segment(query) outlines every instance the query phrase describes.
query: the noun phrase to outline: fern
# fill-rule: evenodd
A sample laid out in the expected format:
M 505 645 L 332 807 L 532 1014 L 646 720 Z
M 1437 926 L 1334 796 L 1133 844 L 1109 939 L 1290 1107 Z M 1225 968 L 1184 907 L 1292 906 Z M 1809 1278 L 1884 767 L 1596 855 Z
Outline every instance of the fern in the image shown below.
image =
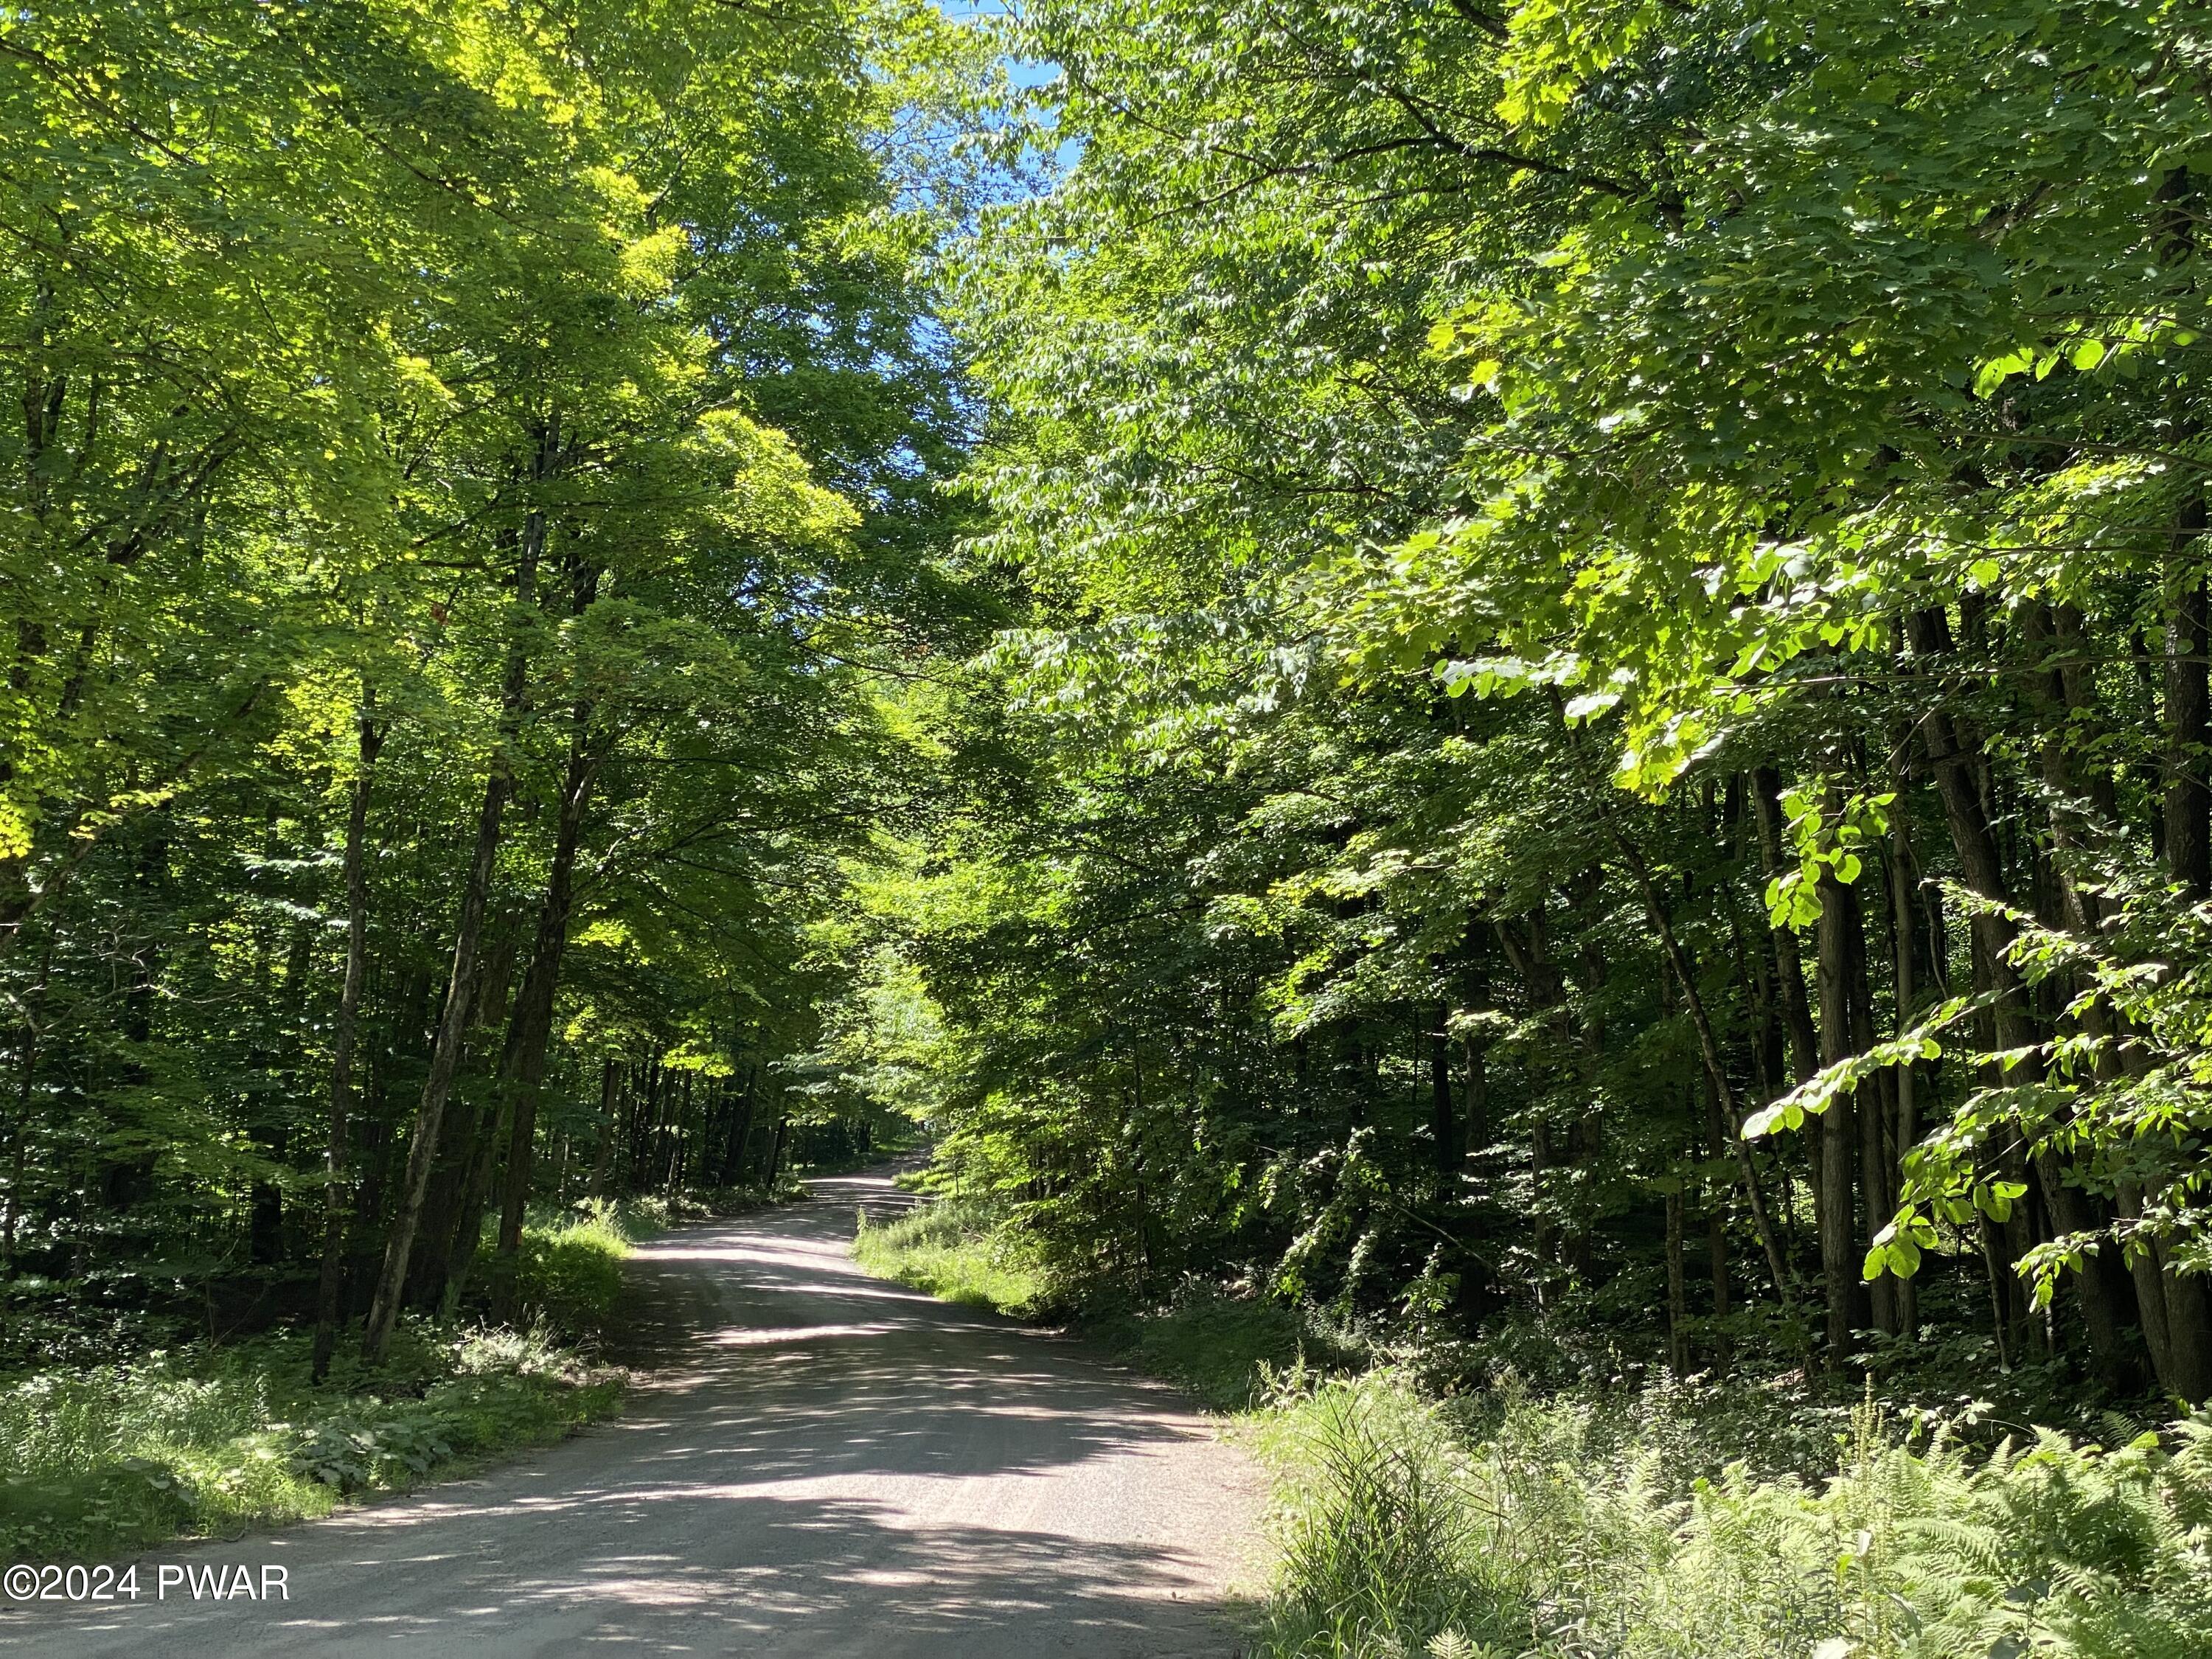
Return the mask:
M 1870 1407 L 1856 1415 L 1837 1473 L 1817 1489 L 1790 1479 L 1759 1479 L 1740 1463 L 1708 1478 L 1685 1477 L 1680 1463 L 1709 1461 L 1676 1436 L 1662 1454 L 1584 1403 L 1550 1406 L 1509 1398 L 1469 1443 L 1398 1378 L 1386 1374 L 1327 1385 L 1279 1408 L 1289 1431 L 1273 1442 L 1284 1466 L 1284 1573 L 1259 1653 L 1276 1656 L 1419 1652 L 1440 1659 L 1708 1659 L 1715 1654 L 1810 1659 L 2209 1659 L 2212 1646 L 2212 1417 L 2199 1415 L 2153 1437 L 2115 1420 L 2115 1451 L 2045 1432 L 1979 1459 L 1942 1439 L 1917 1452 L 1899 1444 Z

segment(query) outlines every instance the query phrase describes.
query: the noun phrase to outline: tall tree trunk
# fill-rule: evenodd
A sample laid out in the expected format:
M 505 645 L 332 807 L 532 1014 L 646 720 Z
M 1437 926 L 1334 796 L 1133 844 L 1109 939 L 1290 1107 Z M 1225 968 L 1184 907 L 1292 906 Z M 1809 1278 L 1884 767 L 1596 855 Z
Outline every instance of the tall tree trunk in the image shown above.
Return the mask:
M 442 1316 L 450 1318 L 459 1307 L 478 1254 L 486 1212 L 513 1104 L 502 1089 L 495 1087 L 491 1097 L 481 1108 L 476 1131 L 469 1142 L 444 1261 L 441 1265 L 441 1283 L 433 1292 Z
M 1440 1003 L 1436 1007 L 1427 1041 L 1430 1073 L 1434 1164 L 1439 1176 L 1446 1184 L 1452 1182 L 1460 1169 L 1464 1155 L 1451 1070 L 1448 1006 Z M 1447 1200 L 1454 1196 L 1448 1185 L 1444 1195 Z
M 1557 1054 L 1568 1052 L 1573 1035 L 1563 975 L 1550 957 L 1546 908 L 1541 898 L 1527 917 L 1528 939 L 1526 947 L 1506 922 L 1498 921 L 1494 930 L 1510 963 L 1521 980 L 1531 1006 L 1547 1013 L 1557 1036 L 1557 1053 L 1549 1058 L 1556 1064 Z M 1530 1176 L 1536 1212 L 1530 1228 L 1532 1247 L 1538 1260 L 1548 1265 L 1558 1262 L 1559 1231 L 1551 1209 L 1553 1196 L 1548 1176 L 1553 1166 L 1551 1127 L 1540 1114 L 1532 1114 L 1529 1127 Z
M 1706 1197 L 1709 1268 L 1713 1316 L 1717 1322 L 1726 1318 L 1731 1311 L 1730 1268 L 1725 1217 L 1720 1193 L 1708 1191 Z M 1708 1074 L 1701 1079 L 1707 1121 L 1707 1157 L 1717 1161 L 1727 1154 L 1729 1139 L 1720 1100 Z M 1724 1340 L 1719 1351 L 1723 1361 L 1728 1351 Z
M 1771 934 L 1776 961 L 1781 1006 L 1792 1071 L 1796 1083 L 1807 1082 L 1819 1069 L 1819 1045 L 1806 993 L 1802 957 L 1796 935 L 1788 925 L 1772 926 Z M 1780 787 L 1779 775 L 1771 768 L 1759 768 L 1753 775 L 1763 865 L 1770 880 L 1782 874 Z
M 1966 883 L 1984 898 L 2010 907 L 2014 901 L 1974 772 L 1971 750 L 1941 702 L 1930 705 L 1919 726 Z M 2020 1054 L 2007 1076 L 2013 1083 L 2027 1084 L 2040 1080 L 2045 1070 L 2040 1054 L 2033 1047 L 2039 1036 L 2025 988 L 2006 955 L 2016 935 L 2012 923 L 2002 915 L 1977 915 L 1971 922 L 1978 975 L 2000 995 L 1994 1014 L 1996 1045 Z M 2116 1375 L 2123 1362 L 2114 1281 L 2103 1271 L 2091 1271 L 2077 1279 L 2094 1361 L 2100 1370 Z M 1914 656 L 1938 660 L 1950 651 L 1948 621 L 1939 609 L 1914 613 L 1908 631 Z M 2054 1166 L 2038 1179 L 2062 1229 L 2071 1220 L 2089 1221 L 2079 1206 L 2081 1195 L 2067 1188 L 2062 1172 Z M 2175 802 L 2170 789 L 2167 803 L 2170 842 Z M 2200 668 L 2197 720 L 2203 720 Z
M 1856 1247 L 1863 1261 L 1875 1236 L 1893 1218 L 1898 1204 L 1893 1175 L 1896 1163 L 1888 1144 L 1888 1127 L 1893 1114 L 1893 1077 L 1881 1073 L 1871 1093 L 1863 1091 L 1854 1099 L 1863 1225 Z M 1844 911 L 1844 970 L 1850 1006 L 1851 1052 L 1863 1054 L 1878 1041 L 1874 1022 L 1864 911 L 1857 884 L 1838 884 Z M 1900 1332 L 1894 1295 L 1898 1279 L 1886 1275 L 1863 1285 L 1862 1294 L 1874 1328 L 1893 1336 Z
M 1888 847 L 1892 915 L 1893 982 L 1896 1015 L 1895 1031 L 1900 1036 L 1916 1022 L 1917 1008 L 1915 963 L 1917 930 L 1914 900 L 1914 864 L 1910 844 L 1907 806 L 1910 797 L 1899 777 Z M 1908 1059 L 1897 1068 L 1893 1097 L 1895 1149 L 1899 1160 L 1917 1146 L 1919 1139 L 1916 1064 Z M 1897 1328 L 1909 1338 L 1918 1330 L 1916 1277 L 1897 1279 L 1893 1294 Z
M 1691 959 L 1678 939 L 1663 900 L 1640 854 L 1624 839 L 1617 842 L 1641 890 L 1647 913 L 1681 987 L 1709 1083 L 1716 1097 L 1756 1231 L 1766 1255 L 1778 1299 L 1785 1316 L 1794 1320 L 1795 1308 L 1784 1253 L 1776 1234 L 1750 1153 L 1740 1131 L 1742 1120 Z
M 505 1103 L 495 1086 L 477 1098 L 448 1104 L 423 1211 L 434 1222 L 419 1235 L 405 1293 L 409 1304 L 442 1314 L 452 1310 L 454 1265 L 473 1249 L 473 1240 L 481 1233 L 484 1204 L 504 1119 Z M 485 1047 L 488 1029 L 505 1019 L 521 920 L 511 907 L 487 915 L 477 955 L 477 970 L 465 1031 L 462 1066 Z
M 579 704 L 563 783 L 553 858 L 541 908 L 532 959 L 517 999 L 501 1068 L 511 1097 L 506 1185 L 497 1244 L 502 1297 L 520 1247 L 522 1224 L 531 1188 L 537 1110 L 548 1055 L 555 1005 L 573 904 L 574 872 L 588 802 L 600 758 L 588 744 L 589 707 Z
M 743 1184 L 744 1156 L 751 1126 L 757 1073 L 757 1065 L 748 1066 L 744 1084 L 732 1103 L 726 1139 L 721 1160 L 719 1184 L 726 1188 Z
M 1687 1328 L 1685 1250 L 1685 1195 L 1682 1183 L 1678 1181 L 1664 1195 L 1664 1210 L 1669 1370 L 1678 1381 L 1689 1374 L 1691 1360 Z
M 1465 1160 L 1471 1164 L 1479 1160 L 1491 1139 L 1488 1108 L 1487 1068 L 1487 1043 L 1473 1033 L 1462 1039 L 1466 1077 L 1463 1109 Z
M 2193 900 L 2212 896 L 2212 787 L 2208 787 L 2206 757 L 2212 729 L 2212 678 L 2208 678 L 2208 603 L 2204 577 L 2190 556 L 2206 527 L 2205 501 L 2201 489 L 2192 489 L 2178 514 L 2167 587 L 2164 658 L 2166 751 L 2163 811 L 2165 857 L 2172 878 Z
M 617 1061 L 611 1058 L 603 1062 L 599 1138 L 595 1152 L 588 1195 L 595 1200 L 606 1198 L 616 1146 L 620 1135 L 620 1067 Z
M 445 1107 L 457 1073 L 466 1029 L 475 960 L 510 784 L 502 763 L 496 762 L 485 789 L 471 866 L 465 880 L 446 1001 L 416 1116 L 381 1268 L 364 1333 L 362 1357 L 370 1364 L 380 1362 L 396 1322 L 440 1139 Z
M 459 1064 L 476 975 L 477 954 L 513 781 L 511 748 L 526 702 L 530 655 L 525 641 L 518 638 L 509 648 L 502 690 L 502 743 L 492 758 L 464 890 L 445 1004 L 414 1126 L 404 1178 L 364 1334 L 362 1358 L 370 1364 L 380 1362 L 397 1320 L 438 1146 L 444 1112 Z M 517 605 L 535 606 L 537 572 L 546 539 L 547 522 L 543 508 L 534 505 L 526 516 L 517 568 Z M 558 450 L 558 432 L 550 425 L 540 434 L 532 476 L 540 483 L 552 475 Z
M 1850 1350 L 1853 1331 L 1860 1325 L 1861 1260 L 1854 1224 L 1854 1162 L 1856 1152 L 1856 1101 L 1851 1094 L 1838 1093 L 1821 1117 L 1814 1206 L 1826 1310 L 1826 1357 L 1831 1371 L 1842 1370 Z M 1824 1066 L 1838 1065 L 1851 1054 L 1848 955 L 1848 907 L 1856 897 L 1824 866 L 1819 884 L 1821 913 L 1817 930 L 1821 1057 Z
M 367 968 L 367 885 L 365 860 L 365 828 L 375 764 L 385 735 L 374 723 L 374 692 L 365 685 L 357 722 L 358 763 L 350 793 L 343 865 L 347 907 L 347 950 L 340 1001 L 334 1025 L 328 1133 L 325 1156 L 324 1231 L 310 1374 L 317 1383 L 325 1379 L 336 1346 L 346 1255 L 349 1121 L 353 1100 L 352 1057 Z
M 2116 824 L 2117 811 L 2110 780 L 2094 774 L 2085 798 L 2065 734 L 2069 724 L 2094 715 L 2094 693 L 2084 662 L 2087 644 L 2079 612 L 2061 605 L 2028 612 L 2029 637 L 2051 648 L 2055 659 L 2041 678 L 2037 701 L 2044 733 L 2040 749 L 2041 772 L 2049 799 L 2047 817 L 2053 853 L 2051 871 L 2061 924 L 2084 939 L 2096 939 L 2102 919 L 2102 899 L 2079 880 L 2078 863 L 2086 852 L 2080 828 L 2084 822 Z M 2160 1303 L 2154 1310 L 2146 1307 L 2115 1249 L 2085 1253 L 2076 1284 L 2094 1369 L 2100 1380 L 2119 1393 L 2131 1391 L 2141 1380 L 2122 1333 L 2130 1323 L 2141 1327 L 2154 1370 L 2163 1377 L 2169 1369 L 2163 1295 L 2154 1268 L 2150 1280 Z M 2102 1201 L 2068 1179 L 2071 1171 L 2058 1158 L 2046 1155 L 2037 1161 L 2038 1177 L 2058 1231 L 2087 1235 L 2110 1231 L 2112 1216 Z M 2081 1029 L 2101 1044 L 2097 1066 L 2101 1080 L 2117 1080 L 2121 1070 L 2110 1048 L 2116 1034 L 2115 1012 L 2103 998 L 2091 998 L 2082 1008 Z
M 780 1115 L 775 1124 L 767 1170 L 766 1185 L 772 1190 L 781 1173 L 789 1125 L 788 1116 Z

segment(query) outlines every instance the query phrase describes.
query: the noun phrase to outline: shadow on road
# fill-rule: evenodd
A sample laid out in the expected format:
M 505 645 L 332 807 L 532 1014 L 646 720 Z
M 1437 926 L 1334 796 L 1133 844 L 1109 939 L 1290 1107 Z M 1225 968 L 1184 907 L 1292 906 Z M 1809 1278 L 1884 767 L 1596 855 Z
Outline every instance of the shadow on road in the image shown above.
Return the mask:
M 1096 1364 L 1067 1343 L 862 1275 L 846 1254 L 857 1206 L 888 1213 L 899 1198 L 880 1174 L 823 1180 L 821 1200 L 775 1212 L 678 1230 L 641 1247 L 633 1262 L 640 1331 L 659 1363 L 624 1416 L 522 1465 L 271 1537 L 204 1550 L 222 1559 L 289 1564 L 295 1599 L 282 1607 L 138 1606 L 99 1621 L 34 1620 L 41 1659 L 90 1653 L 548 1655 L 605 1645 L 644 1654 L 1004 1659 L 1063 1652 L 1095 1659 L 1224 1659 L 1237 1649 L 1221 1611 L 1253 1507 L 1249 1471 L 1166 1394 Z M 0 1614 L 0 1647 L 24 1643 L 33 1625 Z

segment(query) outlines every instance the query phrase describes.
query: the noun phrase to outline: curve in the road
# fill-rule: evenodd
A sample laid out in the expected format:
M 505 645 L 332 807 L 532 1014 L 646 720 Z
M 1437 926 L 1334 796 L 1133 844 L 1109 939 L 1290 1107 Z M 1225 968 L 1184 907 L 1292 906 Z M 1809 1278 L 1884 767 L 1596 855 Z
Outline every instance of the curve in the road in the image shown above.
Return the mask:
M 1228 1596 L 1247 1573 L 1260 1482 L 1246 1462 L 1167 1392 L 1089 1358 L 1079 1346 L 864 1276 L 846 1254 L 856 1207 L 889 1208 L 895 1198 L 882 1175 L 819 1181 L 816 1200 L 733 1222 L 684 1228 L 639 1248 L 633 1289 L 659 1339 L 659 1362 L 624 1416 L 518 1464 L 271 1535 L 154 1552 L 149 1562 L 282 1564 L 291 1594 L 285 1602 L 146 1601 L 89 1613 L 51 1607 L 0 1610 L 0 1646 L 54 1659 L 119 1654 L 183 1659 L 404 1653 L 507 1659 L 590 1652 L 745 1656 L 747 1659 L 1010 1659 L 1064 1654 L 1087 1659 L 1226 1659 L 1237 1651 Z

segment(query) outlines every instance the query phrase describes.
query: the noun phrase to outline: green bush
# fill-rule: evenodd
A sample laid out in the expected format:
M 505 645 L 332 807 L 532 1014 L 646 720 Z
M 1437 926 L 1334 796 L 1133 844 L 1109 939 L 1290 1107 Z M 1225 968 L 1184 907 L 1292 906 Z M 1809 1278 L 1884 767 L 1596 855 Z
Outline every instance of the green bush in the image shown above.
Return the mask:
M 526 1321 L 542 1322 L 574 1340 L 604 1335 L 622 1302 L 623 1282 L 622 1265 L 635 1239 L 656 1230 L 645 1218 L 619 1212 L 615 1206 L 600 1200 L 578 1217 L 557 1224 L 526 1226 L 516 1265 L 517 1305 Z
M 1263 1424 L 1261 1443 L 1280 1468 L 1280 1577 L 1258 1651 L 1267 1656 L 1496 1655 L 1518 1659 L 1702 1659 L 1720 1655 L 1803 1659 L 2203 1659 L 2212 1626 L 2212 1416 L 2177 1423 L 2163 1436 L 2130 1436 L 2111 1451 L 2046 1431 L 1985 1456 L 1941 1435 L 1918 1446 L 1900 1443 L 1871 1406 L 1860 1411 L 1826 1479 L 1761 1478 L 1739 1461 L 1712 1476 L 1685 1474 L 1675 1457 L 1622 1430 L 1621 1406 L 1505 1400 L 1477 1442 L 1455 1431 L 1449 1413 L 1421 1401 L 1400 1376 L 1381 1373 L 1323 1385 L 1283 1407 Z
M 1233 1295 L 1210 1281 L 1192 1279 L 1171 1303 L 1154 1310 L 1104 1317 L 1088 1329 L 1115 1352 L 1148 1373 L 1180 1384 L 1216 1410 L 1237 1411 L 1249 1407 L 1266 1391 L 1271 1376 L 1309 1364 L 1332 1365 L 1342 1358 L 1337 1346 L 1300 1310 L 1277 1302 Z

